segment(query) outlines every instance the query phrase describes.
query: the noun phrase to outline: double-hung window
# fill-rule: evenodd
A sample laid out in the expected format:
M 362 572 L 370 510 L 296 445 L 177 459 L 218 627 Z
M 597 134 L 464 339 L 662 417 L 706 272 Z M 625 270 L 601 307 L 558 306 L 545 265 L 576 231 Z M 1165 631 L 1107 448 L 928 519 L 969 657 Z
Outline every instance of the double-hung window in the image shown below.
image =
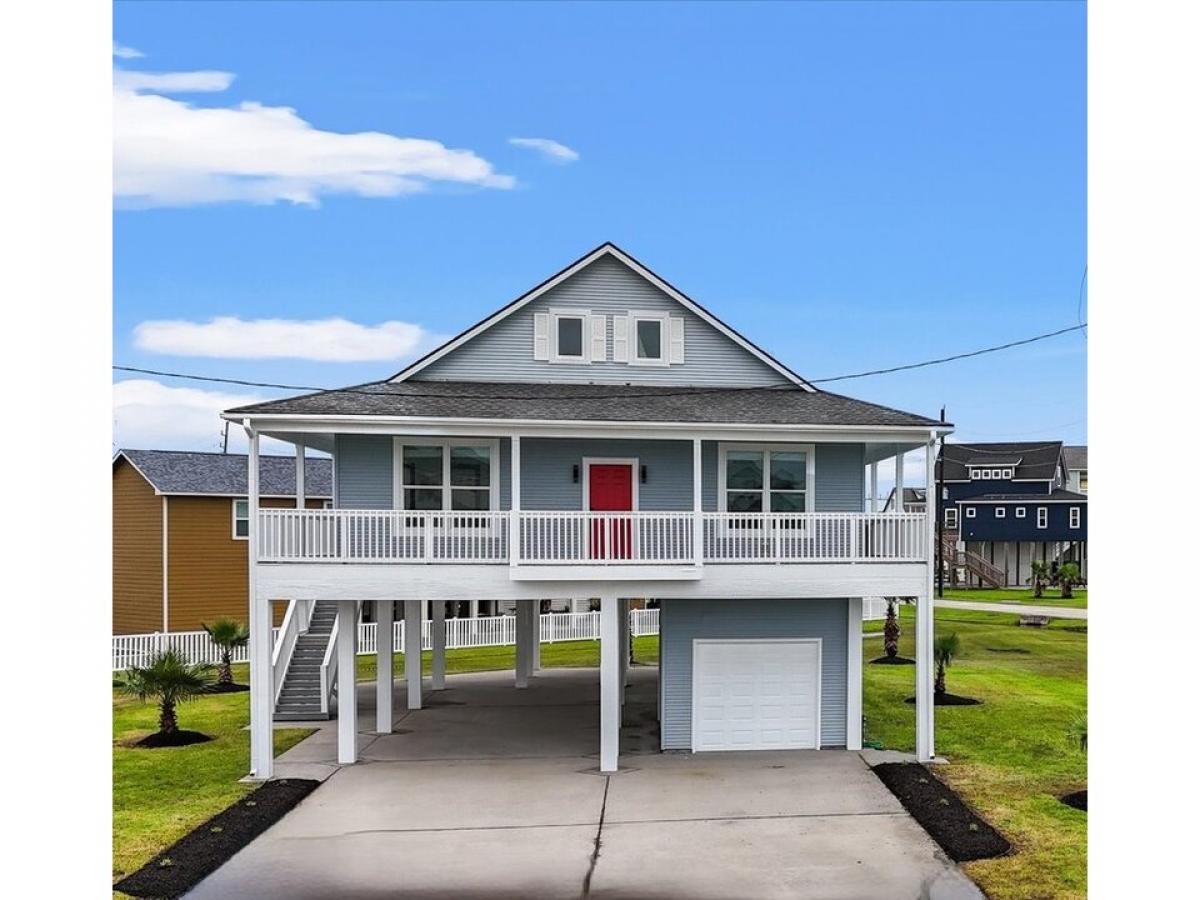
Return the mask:
M 944 511 L 944 521 L 945 527 L 953 529 L 958 527 L 958 509 L 955 507 L 946 507 Z
M 407 510 L 481 512 L 498 509 L 498 441 L 440 441 L 406 443 L 396 439 L 396 507 Z
M 1039 506 L 1037 509 L 1037 528 L 1044 529 L 1048 526 L 1048 507 Z
M 813 445 L 722 445 L 720 449 L 719 502 L 721 510 L 732 513 L 801 513 L 811 511 L 813 498 L 812 490 L 815 471 Z
M 574 315 L 557 313 L 552 316 L 553 328 L 553 357 L 556 362 L 586 362 L 585 349 L 585 334 L 586 314 Z
M 234 499 L 232 517 L 232 535 L 233 539 L 241 540 L 248 539 L 250 522 L 249 517 L 249 501 L 245 499 Z
M 1070 507 L 1069 512 L 1069 527 L 1073 529 L 1079 528 L 1081 523 L 1081 511 L 1079 507 Z

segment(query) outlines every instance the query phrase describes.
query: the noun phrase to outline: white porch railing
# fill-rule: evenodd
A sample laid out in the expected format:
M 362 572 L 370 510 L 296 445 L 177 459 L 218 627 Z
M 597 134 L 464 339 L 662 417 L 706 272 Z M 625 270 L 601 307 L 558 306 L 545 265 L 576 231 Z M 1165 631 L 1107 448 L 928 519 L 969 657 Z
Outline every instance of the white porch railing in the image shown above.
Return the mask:
M 260 562 L 459 563 L 538 565 L 670 565 L 695 563 L 695 512 L 540 512 L 429 512 L 386 510 L 326 510 L 264 509 L 259 512 Z M 926 556 L 926 517 L 919 513 L 747 513 L 707 512 L 698 514 L 704 563 L 921 562 Z
M 281 627 L 275 631 L 275 639 L 273 643 L 272 665 L 275 690 L 274 702 L 278 702 L 279 695 L 282 689 L 298 638 L 308 629 L 315 603 L 307 600 L 291 600 L 288 605 Z

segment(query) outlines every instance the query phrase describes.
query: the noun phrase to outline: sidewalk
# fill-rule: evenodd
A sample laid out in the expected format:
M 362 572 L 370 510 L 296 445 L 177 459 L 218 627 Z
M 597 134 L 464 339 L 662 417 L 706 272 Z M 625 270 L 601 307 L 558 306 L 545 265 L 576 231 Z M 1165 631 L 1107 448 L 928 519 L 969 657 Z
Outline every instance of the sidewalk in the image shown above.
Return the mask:
M 935 608 L 943 608 L 996 613 L 1015 614 L 1086 620 L 1088 617 L 1086 608 L 1071 608 L 1021 604 L 935 599 L 934 604 Z

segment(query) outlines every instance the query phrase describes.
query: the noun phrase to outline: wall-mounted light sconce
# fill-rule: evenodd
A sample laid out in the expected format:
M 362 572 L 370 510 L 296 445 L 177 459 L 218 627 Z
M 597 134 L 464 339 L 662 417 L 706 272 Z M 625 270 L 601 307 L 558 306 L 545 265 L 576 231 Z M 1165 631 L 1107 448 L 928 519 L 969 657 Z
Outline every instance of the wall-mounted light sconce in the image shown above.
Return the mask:
M 573 483 L 578 483 L 580 475 L 580 468 L 578 464 L 572 465 L 572 479 Z
M 647 466 L 643 464 L 644 465 L 640 465 L 640 482 L 644 485 L 647 481 Z

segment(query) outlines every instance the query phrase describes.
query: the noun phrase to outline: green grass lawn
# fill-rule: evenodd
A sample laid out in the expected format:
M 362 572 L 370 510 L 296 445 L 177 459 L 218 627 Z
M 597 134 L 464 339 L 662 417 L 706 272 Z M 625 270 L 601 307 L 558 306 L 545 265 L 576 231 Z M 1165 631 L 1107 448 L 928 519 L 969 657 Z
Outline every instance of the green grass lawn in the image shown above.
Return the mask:
M 950 761 L 936 772 L 1011 840 L 1015 851 L 1007 857 L 965 864 L 965 869 L 993 900 L 1009 898 L 1082 898 L 1086 896 L 1087 816 L 1058 802 L 1060 795 L 1086 786 L 1086 757 L 1069 745 L 1065 734 L 1071 721 L 1087 711 L 1086 629 L 1083 623 L 1057 619 L 1047 628 L 1018 628 L 1015 615 L 938 609 L 935 620 L 937 633 L 958 632 L 962 653 L 947 672 L 947 691 L 984 700 L 978 707 L 936 707 L 936 752 Z M 890 748 L 912 751 L 914 741 L 914 707 L 902 702 L 913 693 L 914 668 L 865 665 L 864 704 L 867 736 Z M 912 609 L 901 609 L 901 655 L 913 656 Z M 864 659 L 882 656 L 881 638 L 865 639 Z
M 211 695 L 179 706 L 179 727 L 215 736 L 211 742 L 178 748 L 138 749 L 126 745 L 157 729 L 157 706 L 113 693 L 113 877 L 114 881 L 138 869 L 164 848 L 253 789 L 255 785 L 239 783 L 249 769 L 249 693 Z M 313 732 L 298 728 L 275 731 L 275 753 L 279 754 Z M 235 667 L 235 680 L 245 682 L 245 666 Z
M 1087 608 L 1087 590 L 1078 588 L 1073 591 L 1073 598 L 1063 600 L 1057 588 L 1047 587 L 1042 598 L 1034 598 L 1032 589 L 944 589 L 944 599 L 968 600 L 983 602 L 1003 602 L 1074 608 Z

